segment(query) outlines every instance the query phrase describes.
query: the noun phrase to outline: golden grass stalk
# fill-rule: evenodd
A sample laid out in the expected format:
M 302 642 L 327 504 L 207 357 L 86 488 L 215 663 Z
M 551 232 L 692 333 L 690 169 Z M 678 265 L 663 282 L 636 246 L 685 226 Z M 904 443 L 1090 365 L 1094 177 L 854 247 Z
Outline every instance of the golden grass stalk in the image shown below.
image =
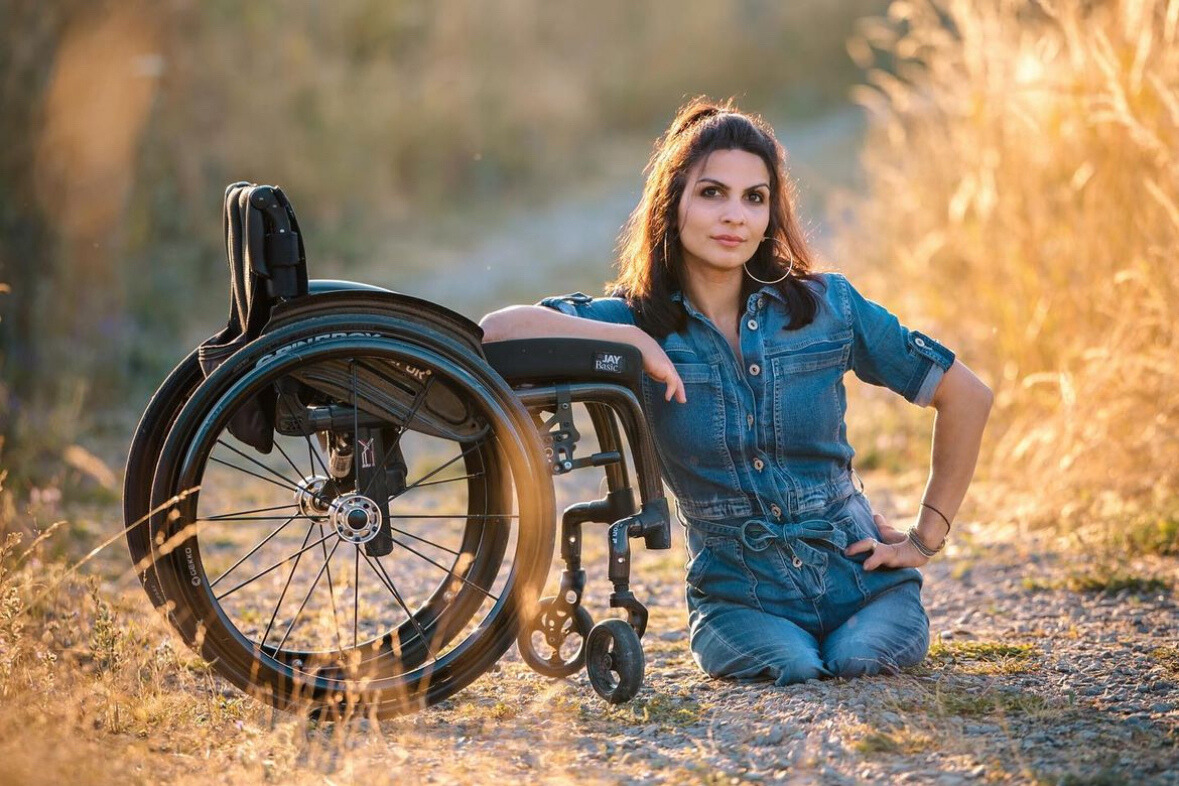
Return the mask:
M 1017 0 L 897 0 L 884 18 L 866 22 L 849 50 L 865 67 L 883 56 L 893 63 L 890 71 L 873 70 L 855 97 L 874 117 L 864 156 L 870 195 L 860 206 L 852 234 L 855 256 L 868 262 L 868 286 L 931 323 L 995 389 L 997 401 L 981 467 L 1013 491 L 1029 491 L 1026 520 L 1067 522 L 1135 518 L 1173 524 L 1179 480 L 1179 271 L 1173 259 L 1179 247 L 1179 3 L 1175 0 L 1034 3 Z M 1179 550 L 1179 540 L 1173 534 L 1155 550 Z

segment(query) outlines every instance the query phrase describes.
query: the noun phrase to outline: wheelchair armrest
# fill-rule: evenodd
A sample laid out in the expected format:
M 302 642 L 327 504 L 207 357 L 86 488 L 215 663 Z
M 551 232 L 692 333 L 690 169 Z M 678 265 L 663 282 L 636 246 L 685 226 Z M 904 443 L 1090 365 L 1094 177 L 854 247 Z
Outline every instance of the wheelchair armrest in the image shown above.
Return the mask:
M 603 382 L 616 384 L 631 389 L 641 400 L 642 360 L 640 350 L 629 344 L 570 338 L 535 338 L 508 340 L 484 344 L 483 349 L 489 364 L 512 386 L 527 384 L 552 384 L 564 382 Z

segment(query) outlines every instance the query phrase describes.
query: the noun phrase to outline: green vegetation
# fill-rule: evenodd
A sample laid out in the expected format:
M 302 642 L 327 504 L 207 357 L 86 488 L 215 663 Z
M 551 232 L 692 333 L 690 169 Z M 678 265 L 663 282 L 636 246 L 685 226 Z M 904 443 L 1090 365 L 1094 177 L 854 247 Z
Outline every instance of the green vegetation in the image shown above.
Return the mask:
M 868 755 L 880 753 L 896 754 L 903 753 L 918 753 L 929 750 L 936 745 L 936 741 L 930 736 L 924 733 L 913 729 L 905 728 L 885 731 L 869 731 L 852 745 L 857 752 Z
M 668 729 L 689 726 L 701 720 L 705 714 L 705 708 L 687 692 L 680 691 L 675 693 L 656 693 L 648 698 L 640 697 L 627 704 L 608 708 L 606 715 L 608 719 L 631 725 L 644 725 L 654 724 L 663 729 Z
M 1073 592 L 1096 593 L 1111 595 L 1124 591 L 1138 595 L 1147 595 L 1171 591 L 1172 583 L 1164 578 L 1134 575 L 1113 569 L 1106 570 L 1074 572 L 1062 577 L 1049 579 L 1025 578 L 1022 583 L 1024 588 L 1031 591 L 1066 590 Z

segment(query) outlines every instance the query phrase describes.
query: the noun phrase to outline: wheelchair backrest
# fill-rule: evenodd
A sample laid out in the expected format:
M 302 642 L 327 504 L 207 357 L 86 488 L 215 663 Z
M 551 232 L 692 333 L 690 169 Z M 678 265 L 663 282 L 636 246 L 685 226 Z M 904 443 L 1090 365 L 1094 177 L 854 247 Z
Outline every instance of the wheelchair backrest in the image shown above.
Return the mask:
M 280 188 L 239 182 L 230 185 L 226 190 L 222 213 L 230 278 L 230 312 L 226 328 L 202 343 L 198 352 L 202 371 L 207 376 L 232 353 L 259 335 L 269 319 L 271 310 L 277 303 L 306 295 L 308 290 L 308 279 L 303 242 L 293 208 Z
M 222 216 L 230 278 L 230 312 L 226 327 L 198 347 L 198 359 L 203 374 L 207 377 L 233 353 L 260 335 L 269 320 L 272 309 L 279 303 L 304 296 L 308 291 L 308 279 L 303 241 L 293 209 L 282 190 L 277 187 L 238 182 L 226 188 Z M 273 444 L 274 394 L 258 395 L 252 407 L 243 408 L 228 427 L 234 436 L 268 454 Z

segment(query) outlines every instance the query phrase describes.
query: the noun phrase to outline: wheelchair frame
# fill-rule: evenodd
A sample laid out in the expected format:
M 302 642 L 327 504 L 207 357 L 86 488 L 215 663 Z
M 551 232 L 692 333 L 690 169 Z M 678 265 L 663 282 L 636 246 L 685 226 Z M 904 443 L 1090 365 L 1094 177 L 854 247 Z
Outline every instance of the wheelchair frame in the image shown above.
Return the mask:
M 297 220 L 281 189 L 238 183 L 227 188 L 225 217 L 231 284 L 229 326 L 182 360 L 148 403 L 129 450 L 124 492 L 124 513 L 129 551 L 145 591 L 186 641 L 234 684 L 277 707 L 329 714 L 355 707 L 384 716 L 413 711 L 448 698 L 486 670 L 516 641 L 525 663 L 547 676 L 568 676 L 584 666 L 595 690 L 612 704 L 630 700 L 642 686 L 647 610 L 630 590 L 630 539 L 642 538 L 648 549 L 670 548 L 670 520 L 654 446 L 640 405 L 641 355 L 633 346 L 572 339 L 531 339 L 482 344 L 479 326 L 436 303 L 350 281 L 309 281 Z M 433 544 L 455 557 L 449 569 L 394 535 L 432 542 L 392 525 L 397 516 L 391 505 L 414 491 L 452 480 L 409 480 L 405 436 L 461 448 L 468 513 L 433 516 L 456 520 L 449 547 Z M 217 494 L 215 463 L 236 467 L 241 482 L 268 482 L 294 492 L 294 515 L 216 579 L 210 579 L 200 550 L 202 530 L 242 526 L 263 516 L 207 516 L 197 508 L 199 498 Z M 261 640 L 241 629 L 262 627 L 249 605 L 214 587 L 295 519 L 308 525 L 301 549 L 250 580 L 293 566 Z M 590 466 L 605 469 L 606 497 L 569 506 L 561 516 L 560 541 L 564 567 L 557 596 L 536 599 L 546 579 L 556 528 L 552 477 Z M 595 624 L 581 604 L 587 579 L 580 556 L 585 523 L 608 524 L 610 604 L 627 615 Z M 298 649 L 290 636 L 326 570 L 338 649 Z M 360 642 L 361 558 L 407 619 L 395 629 L 371 632 Z M 278 645 L 267 644 L 302 555 L 322 547 L 324 563 Z M 330 565 L 339 546 L 355 548 L 353 646 L 343 644 Z M 381 559 L 410 552 L 447 573 L 424 597 L 409 597 Z M 584 405 L 597 436 L 599 452 L 580 457 L 572 405 Z M 306 441 L 310 470 L 303 473 L 282 447 L 282 439 Z M 258 460 L 274 446 L 295 472 L 295 480 Z M 625 463 L 628 448 L 637 474 L 638 505 Z M 216 454 L 224 446 L 240 457 L 227 461 Z

